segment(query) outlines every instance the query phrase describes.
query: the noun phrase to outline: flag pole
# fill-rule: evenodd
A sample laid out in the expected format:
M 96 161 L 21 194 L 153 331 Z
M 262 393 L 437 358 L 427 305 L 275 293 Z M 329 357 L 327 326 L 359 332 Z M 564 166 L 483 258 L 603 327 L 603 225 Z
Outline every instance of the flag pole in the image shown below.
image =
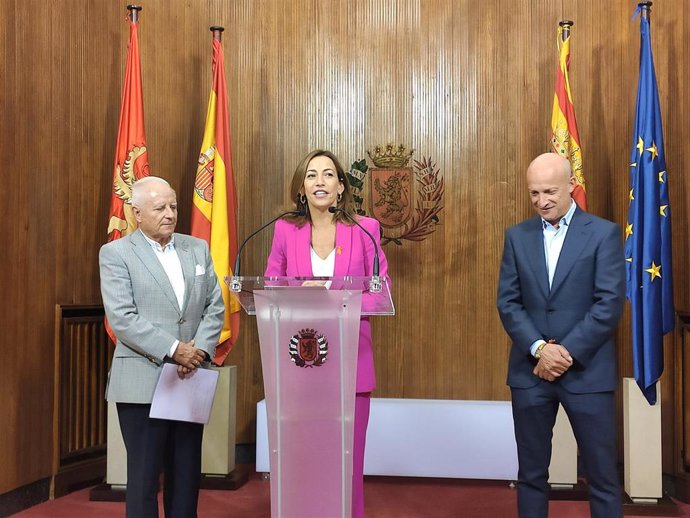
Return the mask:
M 230 349 L 224 347 L 220 356 L 217 348 L 213 368 L 219 372 L 219 380 L 214 402 L 218 401 L 218 407 L 213 409 L 208 423 L 205 428 L 202 450 L 202 486 L 227 489 L 237 489 L 248 481 L 248 471 L 238 466 L 235 461 L 235 441 L 236 417 L 235 412 L 237 396 L 237 366 L 224 366 L 223 364 Z M 208 29 L 212 32 L 215 49 L 215 42 L 221 43 L 224 26 L 212 26 Z M 239 326 L 232 321 L 239 318 L 239 311 L 231 317 L 231 327 L 233 336 L 225 341 L 234 343 Z M 208 235 L 209 246 L 213 247 L 212 238 Z M 225 481 L 222 486 L 217 485 L 219 480 Z M 216 92 L 217 96 L 227 94 L 223 92 Z M 219 276 L 219 281 L 224 284 L 223 278 Z M 221 159 L 228 159 L 228 156 L 220 156 Z M 227 151 L 223 145 L 223 152 Z
M 625 250 L 627 277 L 627 295 L 631 308 L 632 345 L 634 378 L 623 378 L 624 489 L 633 504 L 666 504 L 663 488 L 662 435 L 662 404 L 660 380 L 664 370 L 663 335 L 671 331 L 675 321 L 672 288 L 671 235 L 667 177 L 658 91 L 652 56 L 650 29 L 650 9 L 652 1 L 638 2 L 633 19 L 640 13 L 640 49 L 639 74 L 633 138 L 630 157 L 630 189 L 628 216 L 626 227 Z
M 111 242 L 124 237 L 137 229 L 137 223 L 132 211 L 131 200 L 131 191 L 134 183 L 149 174 L 149 168 L 143 114 L 143 98 L 138 38 L 138 13 L 143 7 L 136 5 L 127 5 L 127 22 L 129 34 L 121 95 L 121 101 L 111 180 L 110 210 L 107 231 L 107 241 Z M 127 485 L 126 460 L 126 450 L 119 427 L 115 403 L 109 402 L 107 413 L 106 482 L 94 487 L 90 493 L 90 501 L 122 501 L 123 490 Z M 104 324 L 108 336 L 114 344 L 117 339 L 106 318 Z M 102 282 L 110 282 L 104 278 Z
M 138 12 L 142 10 L 142 6 L 137 5 L 133 4 L 129 4 L 126 9 L 130 11 L 128 15 L 129 17 L 133 23 L 137 23 L 138 19 Z

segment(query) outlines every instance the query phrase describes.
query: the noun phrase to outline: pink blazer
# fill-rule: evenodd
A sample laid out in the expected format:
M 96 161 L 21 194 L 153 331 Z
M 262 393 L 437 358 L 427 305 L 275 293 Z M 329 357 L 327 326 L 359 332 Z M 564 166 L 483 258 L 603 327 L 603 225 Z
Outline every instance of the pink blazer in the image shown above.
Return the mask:
M 276 223 L 271 251 L 267 261 L 265 276 L 313 276 L 311 264 L 311 232 L 310 225 L 306 224 L 299 229 L 295 224 L 279 219 Z M 334 277 L 343 276 L 366 276 L 372 274 L 374 250 L 370 239 L 359 227 L 338 222 L 336 228 Z M 360 327 L 358 351 L 358 364 L 356 388 L 357 392 L 369 392 L 375 389 L 375 376 L 370 323 L 368 317 L 362 317 Z M 387 261 L 379 242 L 380 228 L 378 220 L 361 216 L 358 221 L 368 230 L 377 242 L 379 257 L 379 275 L 387 277 Z

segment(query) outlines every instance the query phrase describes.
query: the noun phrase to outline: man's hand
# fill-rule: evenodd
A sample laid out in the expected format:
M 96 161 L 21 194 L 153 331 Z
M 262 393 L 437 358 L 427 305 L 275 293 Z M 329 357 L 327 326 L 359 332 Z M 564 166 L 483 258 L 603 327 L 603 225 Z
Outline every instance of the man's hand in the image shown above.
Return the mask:
M 572 366 L 573 360 L 570 354 L 564 346 L 551 342 L 547 342 L 542 349 L 539 361 L 532 372 L 540 378 L 551 382 L 558 378 Z
M 201 365 L 205 358 L 205 353 L 194 346 L 194 342 L 193 340 L 189 342 L 184 342 L 180 341 L 173 356 L 173 360 L 183 367 L 189 369 L 190 371 L 195 369 Z
M 184 379 L 186 375 L 194 371 L 178 364 L 177 369 L 177 374 L 180 379 Z

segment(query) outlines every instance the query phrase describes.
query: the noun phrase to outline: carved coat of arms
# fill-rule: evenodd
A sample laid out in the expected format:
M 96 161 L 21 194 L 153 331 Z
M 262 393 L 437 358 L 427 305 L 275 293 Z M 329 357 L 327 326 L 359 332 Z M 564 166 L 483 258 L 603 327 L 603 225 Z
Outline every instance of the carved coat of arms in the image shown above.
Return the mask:
M 375 167 L 369 168 L 365 159 L 357 160 L 352 165 L 347 177 L 352 185 L 357 214 L 365 215 L 364 204 L 365 181 L 369 173 L 370 212 L 380 223 L 383 229 L 382 244 L 393 242 L 398 245 L 402 245 L 402 240 L 419 241 L 423 240 L 432 233 L 440 222 L 439 214 L 443 207 L 444 182 L 436 163 L 429 157 L 424 157 L 420 160 L 412 159 L 414 149 L 408 149 L 403 145 L 388 144 L 366 151 Z

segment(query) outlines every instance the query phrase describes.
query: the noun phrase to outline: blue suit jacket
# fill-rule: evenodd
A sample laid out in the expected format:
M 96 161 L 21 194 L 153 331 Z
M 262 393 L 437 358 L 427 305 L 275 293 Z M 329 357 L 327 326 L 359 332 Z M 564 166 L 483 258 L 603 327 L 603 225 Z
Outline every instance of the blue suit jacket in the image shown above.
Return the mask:
M 536 361 L 530 353 L 530 345 L 537 339 L 552 339 L 566 347 L 574 359 L 574 365 L 555 381 L 571 392 L 584 393 L 614 390 L 617 386 L 616 354 L 613 337 L 624 306 L 625 294 L 625 264 L 618 225 L 584 212 L 578 208 L 573 215 L 556 268 L 551 289 L 549 289 L 543 239 L 542 219 L 536 216 L 510 228 L 506 232 L 498 289 L 498 309 L 504 327 L 512 341 L 507 382 L 513 388 L 530 388 L 541 380 L 532 373 Z

